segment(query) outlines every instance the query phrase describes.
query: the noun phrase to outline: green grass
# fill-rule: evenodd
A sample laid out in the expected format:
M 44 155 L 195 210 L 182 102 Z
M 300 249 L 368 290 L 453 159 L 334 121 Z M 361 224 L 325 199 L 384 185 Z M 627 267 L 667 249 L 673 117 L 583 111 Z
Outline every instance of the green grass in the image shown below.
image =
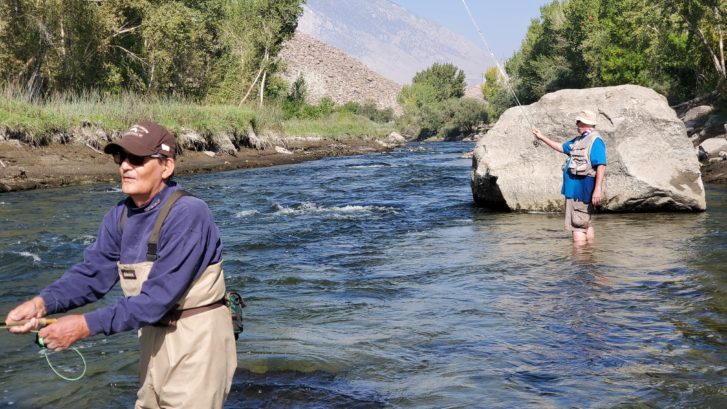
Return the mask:
M 333 137 L 341 137 L 343 136 L 365 138 L 372 138 L 376 139 L 386 137 L 397 128 L 392 124 L 380 124 L 372 121 L 364 117 L 347 113 L 334 113 L 327 117 L 318 119 L 291 119 L 283 122 L 283 131 L 285 135 L 308 136 Z
M 239 107 L 232 105 L 204 105 L 194 102 L 168 98 L 130 94 L 107 96 L 92 92 L 76 95 L 65 95 L 55 96 L 39 102 L 27 95 L 10 88 L 0 91 L 0 125 L 4 125 L 22 141 L 37 146 L 53 143 L 54 135 L 73 132 L 77 128 L 88 125 L 100 128 L 107 132 L 122 131 L 139 121 L 150 120 L 163 124 L 178 135 L 184 128 L 201 133 L 237 132 L 242 134 L 252 125 L 256 132 L 272 130 L 285 135 L 331 137 L 349 136 L 377 138 L 386 136 L 394 130 L 393 126 L 378 124 L 360 116 L 348 114 L 334 114 L 326 118 L 305 120 L 284 120 L 280 107 Z

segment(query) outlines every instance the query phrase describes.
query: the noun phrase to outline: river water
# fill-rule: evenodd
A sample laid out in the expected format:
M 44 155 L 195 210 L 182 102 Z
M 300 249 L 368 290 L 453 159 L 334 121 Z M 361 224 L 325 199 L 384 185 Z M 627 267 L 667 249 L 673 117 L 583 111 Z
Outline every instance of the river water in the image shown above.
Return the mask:
M 597 242 L 593 247 L 573 248 L 560 215 L 495 213 L 474 207 L 469 186 L 470 160 L 460 156 L 474 146 L 468 143 L 413 144 L 390 153 L 326 159 L 288 166 L 244 170 L 179 178 L 181 185 L 208 202 L 223 235 L 228 287 L 239 289 L 247 301 L 245 329 L 238 344 L 238 368 L 227 407 L 312 408 L 577 408 L 727 407 L 727 187 L 707 185 L 708 212 L 694 214 L 606 214 L 596 216 Z M 114 184 L 0 194 L 0 312 L 5 312 L 49 283 L 80 258 L 84 247 L 92 242 L 103 214 L 123 196 Z M 89 367 L 84 378 L 76 383 L 62 380 L 52 373 L 30 334 L 0 336 L 0 405 L 24 408 L 121 408 L 133 406 L 136 388 L 137 345 L 134 332 L 107 337 L 95 336 L 77 344 Z M 60 373 L 71 376 L 81 371 L 80 357 L 71 351 L 48 356 Z M 120 295 L 116 289 L 106 299 Z

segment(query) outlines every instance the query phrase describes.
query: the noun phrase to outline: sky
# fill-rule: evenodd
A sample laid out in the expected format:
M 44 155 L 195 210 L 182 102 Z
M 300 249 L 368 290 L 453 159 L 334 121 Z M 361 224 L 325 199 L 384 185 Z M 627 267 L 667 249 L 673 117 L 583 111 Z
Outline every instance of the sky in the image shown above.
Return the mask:
M 465 0 L 465 1 L 489 48 L 488 50 L 479 35 L 466 10 L 462 0 L 391 0 L 395 3 L 405 8 L 416 15 L 438 23 L 457 33 L 465 36 L 485 51 L 487 55 L 494 54 L 501 65 L 518 50 L 530 24 L 531 20 L 540 16 L 540 7 L 551 2 L 553 0 Z

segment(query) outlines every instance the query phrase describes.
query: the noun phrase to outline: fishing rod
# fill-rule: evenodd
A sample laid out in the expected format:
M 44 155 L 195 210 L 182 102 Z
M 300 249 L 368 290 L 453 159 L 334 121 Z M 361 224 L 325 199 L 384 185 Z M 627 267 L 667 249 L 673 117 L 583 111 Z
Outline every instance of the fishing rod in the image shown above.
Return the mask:
M 80 374 L 74 377 L 68 377 L 60 373 L 51 362 L 49 356 L 56 353 L 47 349 L 47 346 L 44 339 L 37 334 L 37 330 L 33 330 L 30 332 L 36 332 L 35 344 L 44 349 L 43 350 L 42 354 L 51 370 L 59 377 L 67 381 L 77 381 L 84 377 L 87 369 L 87 364 L 85 358 L 77 348 L 74 347 L 68 348 L 77 354 L 80 358 L 83 364 L 83 368 Z M 12 323 L 8 323 L 6 320 L 0 327 L 0 329 L 8 329 L 14 327 L 22 326 L 30 322 L 32 320 L 23 320 Z M 58 319 L 54 318 L 40 318 L 36 320 L 41 327 L 47 326 L 57 322 Z
M 32 320 L 23 320 L 9 324 L 7 322 L 3 322 L 3 325 L 0 326 L 0 329 L 7 329 L 13 327 L 22 326 L 26 324 Z M 37 319 L 39 326 L 44 327 L 53 324 L 58 320 L 55 318 L 40 318 Z
M 522 109 L 522 106 L 512 86 L 508 75 L 499 62 L 499 61 L 490 48 L 475 19 L 474 18 L 465 0 L 461 0 L 469 17 L 486 49 L 490 54 L 500 74 L 504 79 L 506 85 L 518 106 Z M 528 123 L 531 129 L 535 127 L 532 124 L 528 115 L 523 115 Z M 538 140 L 534 138 L 533 143 L 535 147 L 539 146 Z

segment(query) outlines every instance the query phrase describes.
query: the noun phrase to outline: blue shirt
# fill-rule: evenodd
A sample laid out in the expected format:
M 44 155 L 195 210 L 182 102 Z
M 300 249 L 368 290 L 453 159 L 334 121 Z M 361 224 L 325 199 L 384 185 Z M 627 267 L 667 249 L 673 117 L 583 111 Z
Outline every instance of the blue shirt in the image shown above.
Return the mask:
M 595 177 L 572 175 L 568 170 L 568 165 L 571 159 L 569 158 L 564 168 L 563 181 L 561 192 L 566 198 L 578 200 L 584 203 L 590 203 L 595 185 Z M 594 169 L 598 165 L 606 165 L 607 163 L 605 142 L 599 137 L 594 139 L 591 147 L 590 156 L 591 165 Z M 581 138 L 587 136 L 588 130 L 578 137 L 566 142 L 562 145 L 565 154 L 569 156 L 574 143 Z
M 112 304 L 84 314 L 92 336 L 101 332 L 107 335 L 140 327 L 158 322 L 165 313 L 176 307 L 176 302 L 200 274 L 209 266 L 222 261 L 222 245 L 219 231 L 205 202 L 192 196 L 184 196 L 173 205 L 160 231 L 157 254 L 157 258 L 138 296 L 119 297 Z M 158 214 L 169 195 L 180 188 L 176 183 L 169 183 L 145 207 L 139 208 L 121 201 L 105 215 L 94 243 L 85 249 L 83 261 L 70 268 L 56 281 L 40 292 L 48 314 L 66 311 L 98 300 L 108 293 L 119 280 L 117 262 L 128 264 L 146 261 L 147 244 Z M 124 211 L 128 212 L 123 233 L 120 228 L 120 220 Z

